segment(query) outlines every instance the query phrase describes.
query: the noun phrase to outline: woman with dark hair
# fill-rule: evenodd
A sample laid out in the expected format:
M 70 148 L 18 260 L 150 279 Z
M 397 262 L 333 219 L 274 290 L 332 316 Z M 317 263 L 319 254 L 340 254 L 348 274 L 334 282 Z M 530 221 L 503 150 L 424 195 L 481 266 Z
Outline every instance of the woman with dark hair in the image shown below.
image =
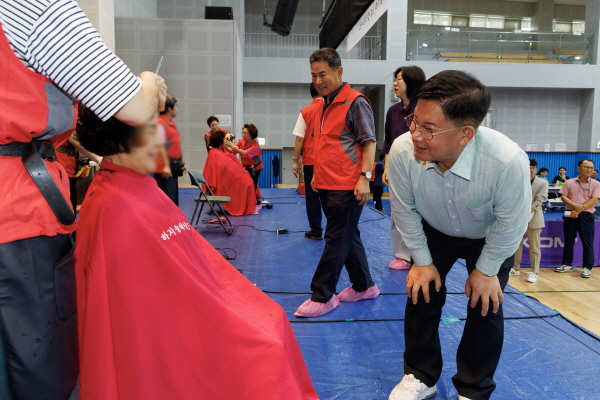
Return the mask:
M 216 251 L 189 223 L 185 215 L 158 187 L 149 173 L 154 172 L 159 143 L 156 133 L 156 121 L 137 130 L 112 118 L 105 123 L 83 108 L 77 128 L 81 144 L 104 158 L 85 199 L 80 214 L 75 257 L 76 265 L 80 366 L 80 400 L 249 399 L 317 399 L 299 348 L 284 310 L 243 276 Z
M 227 196 L 231 197 L 231 203 L 222 204 L 226 211 L 234 216 L 247 215 L 254 213 L 256 204 L 256 194 L 253 181 L 234 155 L 227 151 L 226 147 L 230 142 L 226 140 L 226 134 L 221 131 L 217 131 L 210 136 L 209 143 L 211 147 L 204 166 L 203 175 L 212 191 L 216 196 Z M 235 157 L 237 164 L 231 157 Z
M 225 129 L 220 128 L 219 125 L 219 119 L 215 116 L 210 116 L 207 120 L 207 125 L 209 126 L 210 130 L 206 133 L 205 134 L 205 142 L 207 147 L 207 151 L 211 150 L 210 149 L 209 139 L 212 134 L 217 131 L 222 131 L 226 133 L 231 133 Z
M 234 153 L 240 154 L 242 163 L 250 175 L 254 183 L 255 188 L 257 191 L 257 204 L 260 204 L 258 193 L 258 181 L 260 174 L 260 172 L 264 166 L 261 159 L 262 151 L 256 139 L 258 135 L 258 131 L 254 124 L 245 124 L 242 133 L 242 139 L 239 140 L 236 146 L 231 149 Z
M 394 72 L 394 91 L 396 95 L 401 101 L 396 104 L 391 106 L 387 112 L 385 124 L 385 135 L 384 142 L 381 153 L 385 155 L 385 161 L 384 171 L 382 179 L 384 184 L 388 186 L 388 154 L 391 146 L 394 140 L 401 135 L 409 131 L 409 127 L 405 120 L 406 117 L 414 113 L 417 101 L 411 101 L 411 96 L 426 79 L 424 72 L 419 66 L 406 66 L 398 68 Z M 406 269 L 410 268 L 410 254 L 396 226 L 396 222 L 394 218 L 394 214 L 392 211 L 391 216 L 392 247 L 395 258 L 389 265 L 389 269 Z

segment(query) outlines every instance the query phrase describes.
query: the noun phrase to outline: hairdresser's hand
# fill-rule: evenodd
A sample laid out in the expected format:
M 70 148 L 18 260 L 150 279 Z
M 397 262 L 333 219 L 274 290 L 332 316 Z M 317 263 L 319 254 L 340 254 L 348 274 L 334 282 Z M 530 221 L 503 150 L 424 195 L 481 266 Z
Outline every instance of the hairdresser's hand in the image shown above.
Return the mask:
M 406 277 L 406 285 L 407 293 L 413 304 L 417 305 L 419 290 L 422 290 L 424 298 L 426 303 L 430 303 L 429 287 L 432 280 L 435 284 L 435 289 L 438 293 L 441 288 L 442 282 L 438 271 L 434 264 L 430 264 L 423 266 L 418 266 L 414 263 Z
M 166 179 L 172 177 L 172 172 L 169 166 L 166 166 L 161 174 L 162 177 Z
M 313 191 L 318 192 L 318 190 L 315 186 L 314 181 L 314 174 L 310 183 L 311 187 L 312 187 Z

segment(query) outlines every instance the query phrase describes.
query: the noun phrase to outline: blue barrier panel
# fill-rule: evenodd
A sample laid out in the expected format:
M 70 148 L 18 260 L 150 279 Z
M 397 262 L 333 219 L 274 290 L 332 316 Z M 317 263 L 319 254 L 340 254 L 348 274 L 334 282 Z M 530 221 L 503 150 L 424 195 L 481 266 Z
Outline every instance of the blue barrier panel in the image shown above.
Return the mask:
M 259 188 L 274 188 L 276 183 L 277 184 L 281 183 L 282 163 L 281 165 L 282 154 L 282 150 L 263 150 L 262 157 L 262 161 L 264 166 L 259 177 L 258 184 Z M 277 177 L 274 177 L 274 171 L 273 160 L 277 157 L 278 161 L 275 162 L 278 166 L 279 173 Z

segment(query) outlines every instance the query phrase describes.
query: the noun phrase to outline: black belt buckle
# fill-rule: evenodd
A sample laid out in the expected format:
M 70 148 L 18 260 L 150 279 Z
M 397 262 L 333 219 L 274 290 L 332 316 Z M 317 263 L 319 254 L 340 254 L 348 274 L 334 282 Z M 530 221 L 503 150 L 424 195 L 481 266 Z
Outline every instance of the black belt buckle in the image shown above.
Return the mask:
M 55 150 L 53 146 L 50 142 L 44 141 L 34 140 L 32 143 L 40 157 L 47 160 L 52 161 L 57 161 Z

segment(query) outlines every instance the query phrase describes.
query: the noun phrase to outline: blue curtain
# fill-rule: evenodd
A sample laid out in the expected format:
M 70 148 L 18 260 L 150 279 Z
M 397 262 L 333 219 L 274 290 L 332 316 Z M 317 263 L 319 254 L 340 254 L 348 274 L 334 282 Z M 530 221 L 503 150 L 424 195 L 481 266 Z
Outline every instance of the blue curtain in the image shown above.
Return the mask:
M 597 170 L 600 166 L 600 153 L 580 152 L 562 153 L 564 152 L 527 152 L 529 158 L 537 159 L 538 169 L 546 167 L 549 171 L 548 176 L 549 182 L 554 176 L 558 175 L 558 168 L 562 166 L 567 167 L 567 175 L 571 178 L 578 176 L 577 167 L 577 163 L 582 159 L 592 159 Z
M 281 183 L 281 179 L 282 167 L 281 163 L 282 157 L 282 150 L 263 150 L 262 157 L 262 161 L 264 166 L 259 177 L 258 184 L 259 188 L 274 188 L 276 183 L 277 184 Z M 276 177 L 273 176 L 274 172 L 273 165 L 273 160 L 277 155 L 278 161 L 279 159 L 278 165 L 279 175 Z

